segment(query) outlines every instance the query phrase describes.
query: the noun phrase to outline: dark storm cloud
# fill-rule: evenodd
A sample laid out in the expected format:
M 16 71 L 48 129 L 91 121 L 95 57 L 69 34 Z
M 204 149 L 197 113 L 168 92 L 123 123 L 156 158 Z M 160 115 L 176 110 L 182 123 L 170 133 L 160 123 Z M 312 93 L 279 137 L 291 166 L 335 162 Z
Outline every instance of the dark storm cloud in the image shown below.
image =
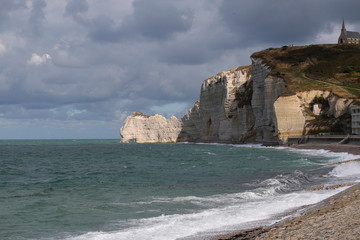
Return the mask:
M 315 39 L 317 34 L 327 32 L 331 30 L 331 24 L 339 24 L 344 16 L 346 20 L 359 23 L 360 17 L 358 10 L 360 7 L 360 2 L 355 0 L 336 1 L 334 0 L 319 0 L 315 1 L 309 0 L 298 1 L 292 0 L 276 0 L 272 1 L 256 0 L 247 0 L 243 1 L 231 0 L 222 1 L 220 8 L 220 12 L 223 22 L 238 38 L 240 43 L 246 46 L 266 43 L 279 44 L 302 43 Z
M 135 0 L 133 3 L 133 14 L 130 16 L 126 16 L 121 24 L 117 24 L 115 20 L 105 15 L 102 15 L 88 21 L 89 31 L 89 36 L 96 41 L 103 41 L 114 42 L 127 40 L 142 39 L 142 41 L 151 40 L 164 40 L 173 36 L 177 33 L 182 33 L 188 31 L 191 27 L 193 16 L 191 10 L 182 9 L 178 9 L 173 1 L 163 0 L 155 0 L 151 1 L 145 0 Z
M 241 48 L 237 36 L 231 33 L 225 31 L 225 27 L 221 25 L 217 25 L 215 29 L 201 30 L 195 31 L 186 38 L 179 38 L 169 42 L 164 43 L 158 54 L 160 61 L 170 64 L 183 65 L 198 65 L 215 61 L 218 59 L 229 50 Z
M 87 12 L 89 8 L 88 4 L 86 0 L 69 0 L 67 3 L 65 10 L 65 15 L 68 16 L 76 17 L 78 15 L 82 13 L 86 13 Z
M 128 33 L 129 24 L 127 27 L 120 27 L 115 23 L 113 19 L 107 16 L 103 15 L 102 15 L 90 20 L 89 25 L 89 36 L 92 40 L 102 42 L 118 42 L 127 39 L 132 39 L 130 38 L 135 36 L 129 31 Z
M 21 0 L 1 0 L 0 5 L 0 31 L 1 31 L 5 30 L 8 26 L 9 25 L 8 20 L 10 19 L 10 15 L 15 11 L 19 9 L 24 9 L 26 8 L 26 4 L 25 1 Z
M 44 8 L 46 7 L 46 3 L 45 0 L 34 0 L 32 4 L 32 8 L 30 14 L 29 21 L 31 25 L 32 34 L 36 34 L 37 35 L 42 34 L 42 26 L 45 19 L 45 17 Z
M 64 16 L 67 17 L 71 17 L 75 20 L 74 21 L 82 25 L 90 25 L 89 20 L 84 17 L 88 11 L 89 9 L 89 5 L 87 1 L 88 0 L 68 0 L 65 9 Z
M 176 33 L 189 31 L 192 21 L 192 15 L 190 11 L 181 10 L 176 8 L 174 2 L 166 0 L 157 0 L 153 1 L 143 0 L 135 0 L 133 4 L 134 8 L 134 24 L 137 30 L 144 36 L 149 38 L 158 39 L 165 39 Z
M 1 2 L 0 15 L 0 19 L 2 19 L 3 20 L 8 18 L 12 11 L 17 10 L 17 9 L 26 7 L 25 2 L 26 1 L 18 0 L 2 0 Z
M 165 44 L 163 50 L 162 48 L 161 54 L 159 60 L 165 63 L 173 64 L 194 65 L 202 64 L 208 60 L 211 61 L 211 56 L 214 56 L 218 53 L 211 49 L 207 48 L 206 44 L 196 43 L 180 44 L 178 42 L 174 43 Z

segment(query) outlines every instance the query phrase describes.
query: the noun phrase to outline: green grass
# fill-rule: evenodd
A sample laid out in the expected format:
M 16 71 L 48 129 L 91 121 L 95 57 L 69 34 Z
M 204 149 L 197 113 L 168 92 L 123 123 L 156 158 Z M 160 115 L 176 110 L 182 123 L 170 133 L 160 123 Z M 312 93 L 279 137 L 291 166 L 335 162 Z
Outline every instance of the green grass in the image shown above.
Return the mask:
M 308 46 L 273 48 L 255 53 L 250 57 L 263 59 L 272 69 L 270 75 L 282 77 L 285 80 L 287 88 L 284 94 L 290 94 L 297 91 L 312 90 L 329 90 L 342 97 L 355 99 L 360 98 L 360 45 L 312 45 Z

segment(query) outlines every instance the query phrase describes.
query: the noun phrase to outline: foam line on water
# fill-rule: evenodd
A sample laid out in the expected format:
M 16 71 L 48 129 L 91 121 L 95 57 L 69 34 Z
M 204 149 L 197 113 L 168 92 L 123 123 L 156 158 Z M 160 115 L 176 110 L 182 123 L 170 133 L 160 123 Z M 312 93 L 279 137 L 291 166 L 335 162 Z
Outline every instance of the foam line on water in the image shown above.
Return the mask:
M 137 220 L 133 220 L 137 224 L 130 228 L 112 232 L 90 232 L 79 236 L 67 238 L 67 240 L 121 240 L 143 239 L 156 240 L 167 240 L 187 237 L 196 235 L 202 233 L 221 229 L 225 232 L 240 224 L 244 224 L 250 221 L 259 221 L 273 217 L 276 214 L 304 205 L 316 203 L 339 192 L 345 188 L 328 191 L 322 191 L 308 192 L 304 191 L 278 195 L 273 196 L 256 201 L 243 202 L 240 204 L 206 210 L 198 213 L 175 215 L 162 215 L 158 217 Z
M 328 150 L 320 149 L 297 149 L 289 147 L 271 147 L 272 149 L 277 150 L 284 150 L 297 153 L 302 154 L 313 156 L 318 156 L 325 157 L 329 159 L 330 158 L 329 162 L 337 162 L 351 160 L 360 158 L 360 155 L 356 155 L 345 152 L 332 152 Z
M 299 149 L 288 147 L 279 146 L 275 147 L 269 146 L 264 146 L 261 144 L 234 144 L 214 143 L 184 143 L 187 144 L 208 145 L 221 146 L 230 146 L 244 148 L 260 148 L 264 149 L 283 150 L 301 154 L 313 156 L 319 156 L 323 157 L 324 156 L 328 159 L 330 159 L 329 162 L 337 162 L 351 160 L 360 158 L 360 155 L 356 155 L 345 152 L 332 152 L 328 150 L 320 149 Z
M 127 205 L 125 206 L 134 205 L 150 205 L 156 203 L 176 203 L 189 202 L 196 205 L 210 207 L 215 207 L 221 205 L 229 205 L 241 203 L 247 201 L 253 201 L 277 194 L 278 186 L 270 186 L 266 187 L 261 187 L 254 190 L 245 192 L 228 194 L 207 196 L 208 197 L 189 196 L 169 198 L 170 197 L 155 197 L 148 201 L 142 201 L 123 204 L 124 203 L 117 203 L 114 205 Z
M 333 158 L 333 162 L 340 161 L 352 160 L 355 159 L 360 158 L 360 155 L 356 155 L 345 152 L 332 152 L 328 150 L 320 149 L 298 149 L 289 147 L 279 146 L 274 147 L 270 146 L 264 146 L 261 144 L 255 144 L 257 143 L 251 144 L 252 143 L 244 144 L 236 144 L 214 143 L 195 143 L 186 142 L 177 144 L 188 144 L 207 145 L 230 146 L 244 148 L 262 148 L 267 149 L 282 150 L 313 156 L 326 156 L 326 158 Z
M 186 144 L 203 145 L 221 146 L 232 146 L 236 147 L 253 148 L 268 148 L 260 144 L 253 144 L 249 143 L 245 144 L 238 144 L 220 143 L 205 143 L 199 142 L 195 143 L 189 142 L 181 142 L 176 144 Z
M 347 177 L 359 178 L 360 176 L 360 162 L 346 162 L 335 167 L 329 174 L 331 176 L 342 178 Z
M 286 147 L 282 147 L 276 148 L 273 149 L 285 149 L 283 150 L 314 156 L 325 156 L 329 159 L 328 162 L 331 163 L 337 162 L 342 163 L 340 162 L 345 162 L 341 164 L 334 167 L 327 175 L 329 177 L 335 177 L 335 180 L 341 178 L 353 181 L 355 181 L 360 178 L 360 162 L 346 162 L 344 161 L 359 159 L 360 155 L 356 155 L 345 152 L 332 152 L 327 150 L 321 149 L 313 150 L 315 149 L 297 149 Z
M 142 201 L 127 203 L 113 203 L 116 205 L 122 205 L 126 206 L 135 205 L 149 205 L 159 203 L 186 203 L 186 202 L 200 206 L 209 207 L 216 207 L 220 206 L 238 204 L 244 202 L 257 200 L 262 199 L 292 190 L 301 188 L 302 185 L 307 183 L 310 181 L 307 175 L 302 172 L 297 170 L 290 174 L 281 174 L 271 178 L 260 181 L 256 181 L 252 183 L 248 183 L 245 185 L 255 188 L 244 192 L 236 193 L 220 194 L 202 197 L 198 196 L 194 196 L 168 197 L 154 197 L 146 201 Z

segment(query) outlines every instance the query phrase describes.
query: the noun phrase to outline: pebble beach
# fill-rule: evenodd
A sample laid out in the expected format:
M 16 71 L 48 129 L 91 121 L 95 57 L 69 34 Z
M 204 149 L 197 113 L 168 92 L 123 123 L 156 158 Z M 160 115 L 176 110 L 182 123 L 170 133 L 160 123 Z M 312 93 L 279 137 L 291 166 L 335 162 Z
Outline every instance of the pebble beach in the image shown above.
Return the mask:
M 289 240 L 302 239 L 323 240 L 327 239 L 336 240 L 341 239 L 356 240 L 360 239 L 360 183 L 355 182 L 347 184 L 352 186 L 341 192 L 331 197 L 313 205 L 303 207 L 294 212 L 290 213 L 288 217 L 281 221 L 269 226 L 263 226 L 215 237 L 211 240 L 248 240 L 252 239 L 261 240 L 272 240 L 279 239 Z M 299 149 L 322 149 L 334 152 L 347 152 L 356 155 L 360 155 L 360 145 L 321 144 L 312 145 L 292 145 L 291 147 Z M 319 189 L 323 187 L 319 186 Z

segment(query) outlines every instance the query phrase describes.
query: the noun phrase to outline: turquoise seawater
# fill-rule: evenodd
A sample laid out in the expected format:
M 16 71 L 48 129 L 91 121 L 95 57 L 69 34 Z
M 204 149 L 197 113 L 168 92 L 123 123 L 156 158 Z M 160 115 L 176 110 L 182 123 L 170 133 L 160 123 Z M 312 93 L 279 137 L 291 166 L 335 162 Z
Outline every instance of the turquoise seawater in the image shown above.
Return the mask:
M 280 212 L 305 204 L 316 202 L 336 192 L 316 192 L 302 191 L 312 186 L 336 180 L 339 181 L 349 176 L 335 176 L 344 173 L 341 169 L 337 172 L 325 163 L 354 157 L 346 154 L 330 154 L 324 151 L 297 151 L 286 148 L 268 148 L 256 146 L 223 145 L 219 144 L 123 144 L 116 140 L 16 140 L 8 141 L 2 140 L 0 144 L 0 239 L 200 239 L 218 228 L 219 231 L 246 226 L 247 223 L 267 219 Z

